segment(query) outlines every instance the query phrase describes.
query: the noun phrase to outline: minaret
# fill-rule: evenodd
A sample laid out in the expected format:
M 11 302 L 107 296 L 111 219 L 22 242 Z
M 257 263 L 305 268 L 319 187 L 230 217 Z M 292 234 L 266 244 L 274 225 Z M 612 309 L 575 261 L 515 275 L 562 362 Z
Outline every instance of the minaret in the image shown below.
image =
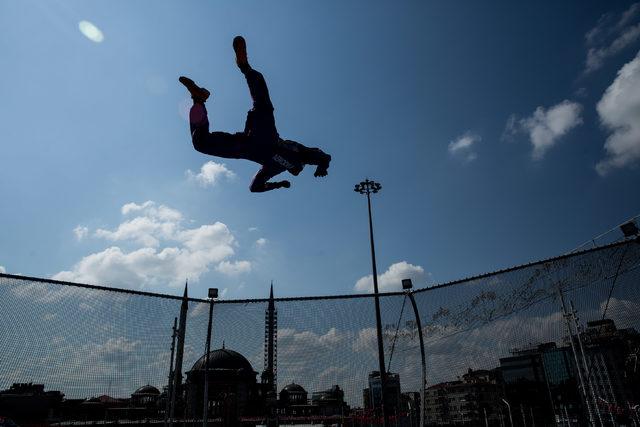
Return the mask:
M 173 391 L 171 409 L 171 418 L 173 418 L 176 405 L 176 396 L 182 396 L 183 387 L 182 386 L 182 369 L 184 350 L 184 346 L 188 305 L 188 283 L 185 283 L 185 287 L 180 312 L 178 331 L 178 339 L 176 353 L 176 357 L 174 369 Z
M 277 311 L 275 307 L 273 292 L 273 283 L 271 283 L 270 295 L 267 309 L 265 313 L 265 332 L 264 355 L 264 370 L 262 374 L 262 382 L 265 392 L 271 392 L 276 393 L 277 389 Z

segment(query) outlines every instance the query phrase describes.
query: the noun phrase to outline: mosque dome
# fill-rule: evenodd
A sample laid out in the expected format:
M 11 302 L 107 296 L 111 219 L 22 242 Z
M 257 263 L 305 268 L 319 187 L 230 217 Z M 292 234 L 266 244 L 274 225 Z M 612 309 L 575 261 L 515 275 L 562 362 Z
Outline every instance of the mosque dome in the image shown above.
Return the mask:
M 136 395 L 160 395 L 160 391 L 155 387 L 150 385 L 146 385 L 137 389 L 133 394 Z
M 254 372 L 250 362 L 243 356 L 239 353 L 235 351 L 223 348 L 209 352 L 209 358 L 208 369 L 211 370 L 217 369 L 232 370 L 245 370 L 249 372 Z M 202 355 L 194 364 L 191 370 L 196 371 L 205 370 L 206 355 Z
M 298 393 L 307 393 L 305 389 L 302 386 L 295 383 L 291 383 L 283 388 L 283 392 L 284 391 L 291 393 L 291 392 Z
M 280 394 L 280 400 L 284 405 L 299 404 L 306 404 L 308 395 L 306 390 L 302 386 L 295 383 L 291 383 L 283 388 Z

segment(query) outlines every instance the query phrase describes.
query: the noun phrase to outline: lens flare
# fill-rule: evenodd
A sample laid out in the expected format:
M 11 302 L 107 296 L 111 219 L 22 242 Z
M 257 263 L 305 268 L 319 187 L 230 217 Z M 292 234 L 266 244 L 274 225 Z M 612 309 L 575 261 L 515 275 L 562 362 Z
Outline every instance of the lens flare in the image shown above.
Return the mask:
M 92 23 L 88 21 L 83 20 L 78 23 L 78 27 L 82 34 L 90 40 L 96 43 L 100 43 L 104 40 L 104 36 L 101 30 Z

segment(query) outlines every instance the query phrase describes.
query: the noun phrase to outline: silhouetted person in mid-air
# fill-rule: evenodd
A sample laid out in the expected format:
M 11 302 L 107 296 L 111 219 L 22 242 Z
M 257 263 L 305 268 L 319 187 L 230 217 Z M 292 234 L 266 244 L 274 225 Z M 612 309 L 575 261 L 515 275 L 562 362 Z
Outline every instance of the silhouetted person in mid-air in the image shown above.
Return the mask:
M 297 142 L 281 139 L 276 129 L 273 108 L 266 83 L 261 73 L 253 69 L 248 63 L 245 39 L 238 35 L 233 41 L 237 64 L 246 79 L 253 102 L 253 108 L 248 112 L 244 131 L 234 134 L 222 132 L 209 132 L 209 123 L 206 109 L 204 104 L 210 95 L 209 91 L 196 85 L 192 80 L 184 76 L 179 78 L 180 82 L 186 86 L 190 93 L 194 103 L 190 111 L 190 126 L 193 145 L 197 151 L 218 157 L 250 160 L 263 165 L 253 179 L 250 188 L 251 192 L 263 192 L 281 188 L 290 188 L 290 182 L 286 180 L 273 182 L 268 180 L 286 170 L 297 176 L 302 170 L 305 164 L 317 165 L 314 176 L 319 177 L 326 176 L 331 157 L 318 148 L 309 148 Z

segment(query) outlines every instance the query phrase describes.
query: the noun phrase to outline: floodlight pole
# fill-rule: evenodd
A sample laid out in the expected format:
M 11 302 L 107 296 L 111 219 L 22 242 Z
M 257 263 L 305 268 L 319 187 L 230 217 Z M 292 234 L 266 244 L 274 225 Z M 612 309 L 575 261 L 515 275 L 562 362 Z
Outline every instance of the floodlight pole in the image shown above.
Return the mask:
M 379 357 L 379 368 L 381 388 L 381 400 L 380 404 L 383 423 L 383 427 L 387 427 L 388 423 L 386 408 L 386 376 L 383 345 L 380 308 L 376 261 L 372 219 L 370 194 L 380 192 L 381 186 L 379 183 L 366 179 L 355 186 L 354 191 L 367 195 L 370 242 L 372 263 L 375 307 L 377 337 L 377 341 Z
M 217 288 L 209 288 L 208 294 L 209 306 L 209 312 L 207 334 L 205 354 L 204 384 L 203 403 L 203 427 L 207 427 L 208 423 L 208 409 L 209 405 L 208 396 L 209 383 L 208 379 L 209 361 L 209 357 L 211 341 L 212 319 L 214 300 L 217 296 L 218 292 Z

